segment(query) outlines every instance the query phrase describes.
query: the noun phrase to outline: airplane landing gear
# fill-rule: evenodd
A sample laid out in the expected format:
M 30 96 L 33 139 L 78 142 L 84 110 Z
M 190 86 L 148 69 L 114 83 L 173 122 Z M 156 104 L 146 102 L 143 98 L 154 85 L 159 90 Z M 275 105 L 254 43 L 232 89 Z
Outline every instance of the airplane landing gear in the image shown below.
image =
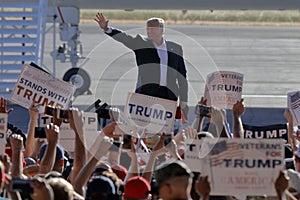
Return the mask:
M 89 89 L 91 82 L 90 77 L 86 71 L 81 68 L 79 68 L 75 67 L 70 69 L 64 74 L 63 79 L 63 80 L 70 83 L 76 87 L 76 90 L 74 95 L 76 98 L 76 96 L 84 94 L 86 91 L 88 95 L 92 93 L 89 90 Z

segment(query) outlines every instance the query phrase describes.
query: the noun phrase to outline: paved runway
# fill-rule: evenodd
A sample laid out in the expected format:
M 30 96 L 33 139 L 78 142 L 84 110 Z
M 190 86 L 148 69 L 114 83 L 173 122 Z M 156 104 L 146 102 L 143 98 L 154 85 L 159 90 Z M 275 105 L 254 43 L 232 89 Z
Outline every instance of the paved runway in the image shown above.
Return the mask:
M 188 72 L 188 79 L 190 84 L 189 93 L 189 104 L 194 105 L 204 92 L 204 85 L 207 74 L 217 70 L 226 70 L 239 72 L 244 74 L 243 96 L 247 107 L 286 107 L 286 94 L 300 89 L 299 73 L 300 57 L 300 27 L 286 27 L 214 26 L 186 25 L 167 25 L 166 38 L 182 44 Z M 94 95 L 88 96 L 81 96 L 76 99 L 75 104 L 87 104 L 92 103 L 94 99 L 98 98 L 116 105 L 124 104 L 128 92 L 133 90 L 135 86 L 136 76 L 136 70 L 134 57 L 132 52 L 121 44 L 113 40 L 100 31 L 96 23 L 80 24 L 81 35 L 80 39 L 83 44 L 84 50 L 83 54 L 86 58 L 79 61 L 79 65 L 90 74 L 92 81 L 91 90 Z M 145 34 L 144 25 L 125 25 L 111 24 L 114 26 L 126 30 L 132 34 L 140 33 Z M 45 63 L 48 67 L 52 66 L 52 59 L 49 55 L 52 47 L 52 36 L 49 32 L 47 36 L 47 42 L 45 54 Z M 57 76 L 62 77 L 64 72 L 71 66 L 70 63 L 61 63 L 57 60 Z M 56 45 L 60 45 L 59 40 Z
M 207 74 L 217 70 L 226 70 L 239 72 L 244 74 L 245 78 L 243 89 L 243 95 L 246 107 L 257 108 L 265 108 L 258 114 L 249 108 L 245 116 L 249 120 L 261 123 L 282 122 L 282 108 L 286 107 L 286 93 L 300 90 L 299 74 L 300 56 L 300 27 L 233 26 L 211 26 L 189 25 L 167 25 L 166 38 L 182 44 L 188 72 L 189 88 L 189 105 L 193 106 L 204 93 L 204 85 Z M 87 58 L 79 60 L 79 65 L 88 72 L 92 80 L 90 89 L 93 95 L 78 96 L 74 102 L 75 105 L 89 105 L 98 98 L 113 105 L 124 105 L 128 92 L 134 91 L 137 74 L 133 53 L 121 44 L 113 40 L 100 31 L 96 23 L 80 24 L 81 35 L 80 39 L 83 44 L 84 50 L 83 56 Z M 46 40 L 45 59 L 44 64 L 51 69 L 52 61 L 50 54 L 52 50 L 52 34 L 48 32 Z M 140 33 L 145 34 L 144 25 L 133 25 L 111 24 L 132 34 Z M 57 60 L 56 65 L 57 77 L 61 77 L 71 67 L 71 63 L 61 63 Z M 270 120 L 260 118 L 272 116 Z M 58 40 L 57 46 L 62 43 Z M 194 115 L 192 110 L 189 115 Z M 57 32 L 57 39 L 60 37 Z

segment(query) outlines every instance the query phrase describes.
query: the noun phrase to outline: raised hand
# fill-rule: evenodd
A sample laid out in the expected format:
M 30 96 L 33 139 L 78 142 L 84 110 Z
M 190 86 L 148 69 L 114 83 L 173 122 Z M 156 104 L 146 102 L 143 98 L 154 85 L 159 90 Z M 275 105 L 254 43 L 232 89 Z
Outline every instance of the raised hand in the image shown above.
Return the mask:
M 39 111 L 39 105 L 37 105 L 33 102 L 29 108 L 29 113 L 31 121 L 32 120 L 36 120 L 38 119 Z
M 58 118 L 58 112 L 60 112 L 60 109 L 59 108 L 55 108 L 54 110 L 53 117 L 53 124 L 58 126 L 59 127 L 60 127 L 63 121 L 62 119 Z
M 69 112 L 68 113 L 70 127 L 77 133 L 79 133 L 83 134 L 83 129 L 84 123 L 83 116 L 83 112 L 78 110 L 77 108 L 70 108 Z
M 23 146 L 23 139 L 21 135 L 16 134 L 12 134 L 9 139 L 10 139 L 10 141 L 11 147 L 13 151 L 16 150 L 17 150 L 21 151 Z
M 7 102 L 7 100 L 5 98 L 1 97 L 0 98 L 0 113 L 4 113 L 8 114 L 13 111 L 13 108 L 11 108 L 8 110 L 6 110 Z
M 238 116 L 238 117 L 244 114 L 245 110 L 244 104 L 243 100 L 244 101 L 243 97 L 241 100 L 236 102 L 233 106 L 233 107 L 232 111 L 234 115 Z
M 107 19 L 104 17 L 102 12 L 98 12 L 96 16 L 97 17 L 93 19 L 98 23 L 99 27 L 105 31 L 109 30 L 108 29 L 108 26 L 109 20 L 105 20 Z
M 208 199 L 211 189 L 210 184 L 208 180 L 208 176 L 203 177 L 199 176 L 195 184 L 195 188 L 197 193 L 201 198 L 202 196 L 202 199 Z
M 53 124 L 52 122 L 51 124 L 49 124 L 47 125 L 46 134 L 47 139 L 48 143 L 54 143 L 56 144 L 58 142 L 59 128 L 58 126 Z
M 210 110 L 211 110 L 211 122 L 215 124 L 216 125 L 218 125 L 224 123 L 226 119 L 225 116 L 225 111 L 222 109 L 215 107 L 212 106 Z
M 199 100 L 198 104 L 203 105 L 207 105 L 207 99 L 206 99 L 203 97 L 201 97 L 200 102 Z
M 172 139 L 170 143 L 166 146 L 166 148 L 172 157 L 179 160 L 182 160 L 182 158 L 181 158 L 177 149 L 177 145 L 174 139 Z

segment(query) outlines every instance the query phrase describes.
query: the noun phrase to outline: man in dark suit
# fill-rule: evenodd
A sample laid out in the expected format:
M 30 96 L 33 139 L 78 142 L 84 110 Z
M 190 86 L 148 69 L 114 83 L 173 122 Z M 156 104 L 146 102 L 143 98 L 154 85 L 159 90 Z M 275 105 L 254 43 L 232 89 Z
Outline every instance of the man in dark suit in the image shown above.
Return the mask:
M 145 37 L 139 34 L 134 37 L 121 30 L 109 26 L 108 22 L 101 12 L 96 15 L 95 21 L 98 22 L 100 28 L 104 30 L 106 34 L 110 36 L 114 39 L 122 43 L 127 47 L 134 51 L 138 68 L 138 75 L 137 86 L 135 92 L 138 93 L 157 97 L 175 101 L 180 100 L 180 105 L 183 110 L 187 110 L 188 90 L 188 86 L 186 78 L 186 73 L 187 73 L 183 57 L 182 47 L 174 42 L 168 41 L 163 38 L 164 32 L 164 20 L 160 18 L 151 18 L 147 20 L 147 33 L 148 37 Z

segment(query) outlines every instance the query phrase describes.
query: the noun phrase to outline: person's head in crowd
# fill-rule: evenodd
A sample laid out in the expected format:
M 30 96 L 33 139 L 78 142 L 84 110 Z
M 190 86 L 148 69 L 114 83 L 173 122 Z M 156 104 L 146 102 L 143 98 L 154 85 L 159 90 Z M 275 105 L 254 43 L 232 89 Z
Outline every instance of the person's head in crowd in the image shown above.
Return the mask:
M 300 196 L 300 173 L 291 169 L 289 169 L 287 170 L 287 174 L 289 177 L 289 192 L 291 192 L 295 197 L 299 198 Z
M 52 171 L 48 172 L 48 173 L 44 175 L 44 179 L 58 178 L 62 178 L 62 174 L 59 172 L 55 171 Z
M 111 166 L 112 170 L 118 177 L 119 178 L 120 178 L 123 182 L 128 172 L 126 168 L 122 165 L 118 164 L 113 165 Z
M 109 178 L 101 175 L 99 176 L 95 176 L 90 179 L 87 184 L 86 191 L 86 195 L 85 199 L 88 200 L 100 200 L 98 199 L 105 200 L 115 200 L 120 199 L 120 195 L 118 194 L 116 190 L 113 181 Z
M 25 157 L 24 159 L 25 163 L 25 167 L 26 166 L 36 165 L 37 163 L 35 159 L 31 157 Z
M 73 200 L 73 197 L 74 191 L 73 187 L 69 182 L 62 178 L 54 177 L 56 178 L 51 178 L 47 179 L 47 182 L 51 187 L 54 193 L 54 199 L 65 200 Z
M 192 179 L 193 175 L 191 171 L 187 165 L 184 162 L 180 161 L 175 161 L 173 162 L 165 165 L 155 171 L 156 186 L 160 197 L 161 198 L 165 200 L 170 200 L 177 199 L 186 200 L 191 198 L 190 195 L 192 183 Z
M 99 161 L 97 165 L 95 167 L 93 171 L 91 176 L 95 176 L 102 175 L 103 172 L 106 171 L 113 172 L 113 171 L 109 163 L 104 161 Z
M 148 181 L 142 177 L 138 176 L 134 176 L 136 177 L 132 177 L 126 181 L 124 188 L 123 197 L 124 200 L 139 200 L 150 199 L 151 195 L 150 196 L 151 188 L 151 187 Z
M 116 193 L 118 194 L 122 193 L 123 189 L 123 181 L 113 172 L 108 171 L 104 171 L 102 174 L 102 176 L 103 176 L 107 177 L 111 179 L 115 187 Z
M 294 153 L 295 166 L 295 170 L 299 172 L 300 172 L 300 146 L 299 144 L 298 148 Z
M 55 171 L 62 173 L 64 169 L 64 150 L 62 146 L 58 144 L 57 143 L 56 149 L 56 153 L 55 162 L 52 170 Z M 38 163 L 40 163 L 42 159 L 45 154 L 46 148 L 48 144 L 43 144 L 40 148 L 40 150 L 38 156 Z

